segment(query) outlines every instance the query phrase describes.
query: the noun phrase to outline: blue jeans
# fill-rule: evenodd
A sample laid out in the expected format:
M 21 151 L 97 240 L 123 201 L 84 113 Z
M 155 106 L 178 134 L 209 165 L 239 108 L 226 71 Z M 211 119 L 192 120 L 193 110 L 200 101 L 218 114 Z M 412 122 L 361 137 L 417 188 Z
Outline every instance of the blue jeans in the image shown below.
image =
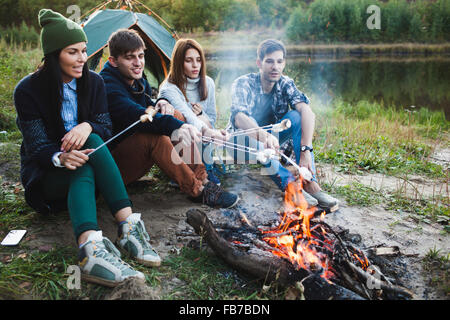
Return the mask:
M 289 119 L 291 122 L 291 126 L 288 130 L 282 131 L 279 135 L 279 141 L 280 145 L 287 141 L 289 138 L 293 138 L 293 144 L 296 162 L 298 165 L 300 160 L 301 154 L 301 136 L 302 132 L 301 127 L 301 114 L 296 110 L 290 110 L 279 122 L 285 119 Z M 314 155 L 311 151 L 312 166 L 313 176 L 313 181 L 317 181 L 316 176 L 316 170 L 315 166 Z
M 291 137 L 293 140 L 294 150 L 297 164 L 299 163 L 301 152 L 301 114 L 295 110 L 290 110 L 279 122 L 285 119 L 289 119 L 291 122 L 291 127 L 287 130 L 281 132 L 278 137 L 281 145 Z M 270 176 L 280 190 L 284 191 L 288 183 L 295 180 L 295 178 L 291 172 L 282 166 L 282 164 L 277 160 L 271 160 L 264 164 L 263 163 L 264 169 L 262 173 Z M 230 142 L 243 146 L 249 147 L 258 150 L 264 150 L 264 144 L 248 136 L 239 136 L 231 138 Z M 256 155 L 250 154 L 241 150 L 234 150 L 231 148 L 227 148 L 228 153 L 233 155 L 233 159 L 237 160 L 237 164 L 248 163 L 256 163 Z M 311 152 L 313 175 L 313 181 L 317 181 L 315 175 L 316 174 L 313 153 Z M 273 133 L 277 137 L 278 133 Z

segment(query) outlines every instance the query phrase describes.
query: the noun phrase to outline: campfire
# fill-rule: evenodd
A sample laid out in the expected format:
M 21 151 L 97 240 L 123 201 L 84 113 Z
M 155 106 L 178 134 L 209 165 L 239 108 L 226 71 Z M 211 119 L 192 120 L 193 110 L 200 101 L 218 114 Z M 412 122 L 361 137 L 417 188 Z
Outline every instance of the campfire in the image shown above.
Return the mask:
M 261 230 L 264 241 L 274 248 L 271 252 L 275 255 L 288 260 L 298 269 L 301 268 L 316 274 L 327 280 L 336 277 L 332 265 L 336 249 L 337 240 L 330 227 L 324 223 L 326 211 L 319 210 L 315 207 L 308 209 L 308 205 L 302 194 L 302 180 L 291 182 L 286 189 L 284 202 L 285 208 L 281 221 L 277 228 L 270 230 Z M 369 261 L 363 252 L 352 247 L 350 257 L 353 263 L 365 270 L 369 267 Z M 318 215 L 320 215 L 320 222 L 312 219 Z
M 305 299 L 411 299 L 415 295 L 408 290 L 393 283 L 390 279 L 383 275 L 378 267 L 372 264 L 364 252 L 345 239 L 342 230 L 335 230 L 325 222 L 327 212 L 314 207 L 309 209 L 302 193 L 302 180 L 289 183 L 285 192 L 283 209 L 278 212 L 278 219 L 270 225 L 253 226 L 243 210 L 238 209 L 229 214 L 233 218 L 230 223 L 213 224 L 204 212 L 192 208 L 187 213 L 187 222 L 202 236 L 217 255 L 234 268 L 248 275 L 275 282 L 287 287 L 301 285 Z M 217 211 L 217 215 L 224 215 L 223 211 Z

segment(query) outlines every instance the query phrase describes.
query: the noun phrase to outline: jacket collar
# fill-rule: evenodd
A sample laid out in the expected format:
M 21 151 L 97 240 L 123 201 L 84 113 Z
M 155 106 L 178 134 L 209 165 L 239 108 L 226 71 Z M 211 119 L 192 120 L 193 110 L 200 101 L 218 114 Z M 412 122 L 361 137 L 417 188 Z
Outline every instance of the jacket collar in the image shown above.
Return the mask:
M 120 72 L 118 68 L 114 67 L 107 61 L 104 66 L 101 72 L 101 73 L 106 75 L 108 74 L 114 78 L 115 78 L 121 81 L 128 91 L 131 91 L 135 93 L 140 93 L 145 88 L 145 84 L 146 78 L 144 72 L 143 74 L 143 78 L 134 81 L 139 83 L 136 85 L 130 86 L 124 78 L 122 74 Z

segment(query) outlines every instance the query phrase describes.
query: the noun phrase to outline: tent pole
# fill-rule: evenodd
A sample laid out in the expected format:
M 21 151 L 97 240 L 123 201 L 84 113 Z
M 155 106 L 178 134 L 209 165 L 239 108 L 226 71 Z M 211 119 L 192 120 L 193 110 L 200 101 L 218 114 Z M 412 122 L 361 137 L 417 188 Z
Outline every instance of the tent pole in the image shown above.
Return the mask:
M 141 5 L 150 12 L 154 15 L 161 21 L 164 23 L 167 28 L 169 28 L 170 31 L 173 32 L 174 37 L 177 41 L 179 38 L 179 37 L 177 34 L 165 20 L 148 7 L 139 1 L 137 0 L 132 0 L 130 1 L 136 2 Z
M 91 12 L 99 9 L 100 7 L 105 6 L 112 2 L 114 0 L 109 0 L 107 1 L 106 1 L 102 3 L 101 4 L 96 6 L 80 17 L 80 20 L 86 16 L 90 15 Z

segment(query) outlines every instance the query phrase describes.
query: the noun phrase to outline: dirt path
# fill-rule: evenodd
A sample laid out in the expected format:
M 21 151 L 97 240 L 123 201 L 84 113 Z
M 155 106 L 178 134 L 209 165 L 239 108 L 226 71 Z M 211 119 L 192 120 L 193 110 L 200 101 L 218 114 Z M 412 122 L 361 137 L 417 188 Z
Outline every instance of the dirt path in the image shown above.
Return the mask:
M 413 199 L 424 198 L 434 198 L 440 196 L 449 196 L 449 185 L 448 181 L 437 181 L 418 175 L 411 175 L 399 177 L 389 176 L 378 173 L 363 174 L 365 175 L 348 174 L 337 171 L 337 167 L 327 164 L 321 164 L 318 168 L 318 174 L 322 182 L 325 182 L 331 185 L 335 185 L 339 186 L 348 185 L 354 183 L 359 183 L 372 188 L 376 190 L 393 192 L 397 192 Z

